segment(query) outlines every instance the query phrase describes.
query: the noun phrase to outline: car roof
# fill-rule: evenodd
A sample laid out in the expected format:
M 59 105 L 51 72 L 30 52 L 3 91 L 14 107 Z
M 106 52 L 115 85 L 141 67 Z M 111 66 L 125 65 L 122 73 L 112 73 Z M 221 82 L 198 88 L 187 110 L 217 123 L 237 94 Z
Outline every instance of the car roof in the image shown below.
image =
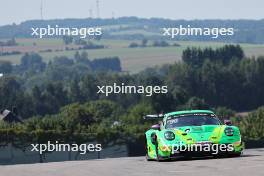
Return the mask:
M 166 117 L 174 115 L 190 114 L 198 113 L 205 114 L 214 114 L 214 112 L 209 110 L 185 110 L 183 111 L 178 111 L 172 112 L 165 114 L 165 118 Z

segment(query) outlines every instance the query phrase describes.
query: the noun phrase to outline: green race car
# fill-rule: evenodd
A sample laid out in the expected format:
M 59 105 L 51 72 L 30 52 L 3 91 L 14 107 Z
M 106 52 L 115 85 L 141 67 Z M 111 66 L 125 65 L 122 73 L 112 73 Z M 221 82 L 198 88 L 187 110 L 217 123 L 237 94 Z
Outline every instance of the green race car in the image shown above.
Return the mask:
M 213 112 L 208 110 L 191 110 L 189 111 L 178 111 L 165 114 L 155 115 L 146 115 L 144 119 L 161 119 L 160 123 L 151 127 L 145 134 L 146 138 L 146 155 L 148 160 L 157 160 L 157 161 L 175 158 L 181 156 L 185 157 L 207 155 L 217 156 L 225 154 L 229 156 L 240 156 L 244 148 L 241 139 L 239 128 L 235 126 L 232 126 L 230 121 L 225 121 L 224 125 L 221 122 Z

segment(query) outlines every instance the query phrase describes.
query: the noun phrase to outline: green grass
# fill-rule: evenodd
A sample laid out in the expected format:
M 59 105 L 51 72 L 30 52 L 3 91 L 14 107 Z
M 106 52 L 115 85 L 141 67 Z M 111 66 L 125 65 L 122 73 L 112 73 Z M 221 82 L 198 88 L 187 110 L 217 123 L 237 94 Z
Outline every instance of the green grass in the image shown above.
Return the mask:
M 201 42 L 181 41 L 177 42 L 182 46 L 178 47 L 156 47 L 134 48 L 128 48 L 128 45 L 133 41 L 123 40 L 102 40 L 95 43 L 107 45 L 109 48 L 102 49 L 86 50 L 88 53 L 90 59 L 105 57 L 117 56 L 120 58 L 123 70 L 132 72 L 134 73 L 142 70 L 148 67 L 152 67 L 156 65 L 168 64 L 173 63 L 181 59 L 182 51 L 187 47 L 200 47 L 202 48 L 207 47 L 211 47 L 215 48 L 223 46 L 226 43 L 214 42 Z M 58 46 L 64 47 L 61 39 L 16 39 L 20 46 L 25 46 L 32 47 L 34 41 L 39 47 L 44 46 L 50 46 L 50 48 L 54 48 Z M 255 56 L 264 55 L 264 45 L 242 44 L 241 45 L 244 50 L 247 56 Z M 46 61 L 52 60 L 56 56 L 64 56 L 73 57 L 76 51 L 60 51 L 56 52 L 43 52 L 39 53 L 44 59 Z M 11 56 L 0 56 L 0 60 L 7 60 L 13 63 L 18 64 L 22 55 L 13 55 Z M 141 42 L 136 40 L 133 42 Z M 153 43 L 150 40 L 149 43 Z

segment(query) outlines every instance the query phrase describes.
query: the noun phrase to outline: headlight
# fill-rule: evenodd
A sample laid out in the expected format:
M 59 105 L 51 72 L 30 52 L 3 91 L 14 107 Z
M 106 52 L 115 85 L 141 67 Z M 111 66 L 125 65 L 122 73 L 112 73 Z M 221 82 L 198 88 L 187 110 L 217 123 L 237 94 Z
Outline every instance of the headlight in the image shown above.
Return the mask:
M 175 134 L 174 133 L 170 131 L 166 131 L 164 134 L 165 139 L 168 140 L 174 140 L 175 138 Z
M 226 127 L 224 131 L 227 136 L 233 136 L 234 135 L 234 131 L 233 128 L 229 127 L 227 127 L 227 129 Z

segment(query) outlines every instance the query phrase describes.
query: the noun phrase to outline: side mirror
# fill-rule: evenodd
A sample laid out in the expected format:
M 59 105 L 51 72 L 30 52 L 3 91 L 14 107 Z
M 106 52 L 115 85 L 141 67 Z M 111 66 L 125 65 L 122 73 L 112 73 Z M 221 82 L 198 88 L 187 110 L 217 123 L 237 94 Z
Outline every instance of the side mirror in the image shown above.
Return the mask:
M 160 124 L 154 124 L 156 125 L 152 125 L 151 128 L 151 129 L 156 130 L 160 130 Z
M 233 125 L 232 124 L 231 120 L 225 119 L 224 122 L 225 125 L 229 126 Z

